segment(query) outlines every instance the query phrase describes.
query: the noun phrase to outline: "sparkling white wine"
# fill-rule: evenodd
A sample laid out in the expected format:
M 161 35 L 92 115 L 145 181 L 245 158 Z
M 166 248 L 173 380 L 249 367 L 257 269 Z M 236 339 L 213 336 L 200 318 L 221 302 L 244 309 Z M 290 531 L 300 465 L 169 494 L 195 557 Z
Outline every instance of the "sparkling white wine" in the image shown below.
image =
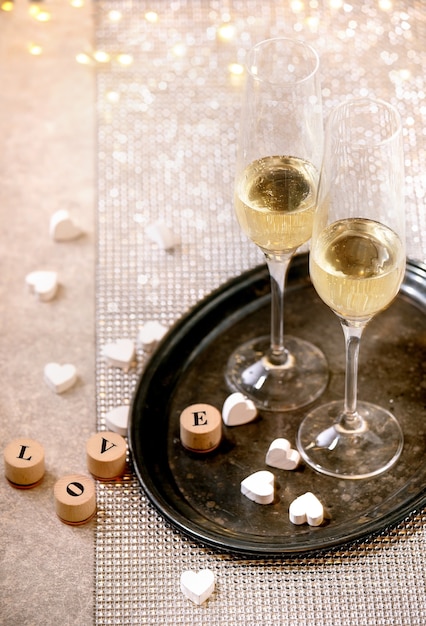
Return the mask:
M 402 282 L 405 266 L 405 256 L 404 247 L 400 239 L 394 231 L 379 222 L 361 218 L 339 220 L 330 225 L 320 234 L 311 251 L 310 260 L 310 272 L 312 281 L 319 295 L 330 308 L 345 319 L 358 320 L 367 319 L 387 307 L 396 295 Z
M 270 156 L 252 162 L 243 172 L 236 184 L 235 202 L 237 216 L 241 227 L 254 242 L 265 251 L 278 254 L 296 249 L 311 237 L 318 178 L 317 170 L 310 162 L 297 158 L 285 156 Z

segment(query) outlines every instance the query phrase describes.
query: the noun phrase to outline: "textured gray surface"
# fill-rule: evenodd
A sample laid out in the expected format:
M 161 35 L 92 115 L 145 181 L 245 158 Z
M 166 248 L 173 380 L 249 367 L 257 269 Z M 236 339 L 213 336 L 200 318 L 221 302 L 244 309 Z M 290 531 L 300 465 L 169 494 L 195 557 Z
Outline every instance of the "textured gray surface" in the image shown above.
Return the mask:
M 0 13 L 0 368 L 2 380 L 0 399 L 0 435 L 2 446 L 20 433 L 37 439 L 46 446 L 46 479 L 35 490 L 17 491 L 1 479 L 0 622 L 8 626 L 136 624 L 154 626 L 168 624 L 298 624 L 421 625 L 426 611 L 424 565 L 426 518 L 421 512 L 371 543 L 312 559 L 254 562 L 212 553 L 189 541 L 168 526 L 147 501 L 130 472 L 123 481 L 98 485 L 98 519 L 76 529 L 60 523 L 54 514 L 52 488 L 56 479 L 69 472 L 86 472 L 84 444 L 96 427 L 103 428 L 106 409 L 129 401 L 147 355 L 138 351 L 138 367 L 127 374 L 106 368 L 99 351 L 110 338 L 135 337 L 139 325 L 152 317 L 169 325 L 192 304 L 223 281 L 262 259 L 230 220 L 233 164 L 241 84 L 240 77 L 228 73 L 229 63 L 242 62 L 245 50 L 256 40 L 274 34 L 296 34 L 317 44 L 323 59 L 324 102 L 327 108 L 347 95 L 357 95 L 367 90 L 398 103 L 406 126 L 408 227 L 409 256 L 426 259 L 425 184 L 425 55 L 426 19 L 424 2 L 392 2 L 390 10 L 379 10 L 379 2 L 354 3 L 258 2 L 99 0 L 78 9 L 61 0 L 44 0 L 53 17 L 47 24 L 29 18 L 27 2 L 16 2 L 12 14 Z M 216 592 L 206 604 L 198 608 L 183 597 L 177 584 L 183 569 L 213 568 L 217 579 Z M 25 274 L 38 267 L 58 269 L 62 288 L 54 302 L 39 304 L 25 288 Z M 52 360 L 73 362 L 80 372 L 77 386 L 62 396 L 55 396 L 42 381 L 43 364 Z M 68 208 L 87 233 L 81 240 L 57 245 L 48 237 L 49 216 L 59 208 Z M 173 252 L 164 253 L 147 239 L 143 226 L 160 217 L 173 224 L 183 244 Z M 76 64 L 76 54 L 92 52 L 92 45 L 110 53 L 109 63 Z M 28 55 L 28 42 L 42 43 L 44 53 L 39 58 Z M 220 26 L 233 24 L 236 37 L 229 41 L 220 36 Z M 133 65 L 120 64 L 119 53 L 131 53 Z M 96 188 L 99 196 L 96 228 L 93 208 Z M 98 253 L 97 292 L 93 275 Z M 94 72 L 98 72 L 96 114 Z
M 423 3 L 392 2 L 392 6 L 377 2 L 333 3 L 230 1 L 155 2 L 106 0 L 97 2 L 96 45 L 111 54 L 111 63 L 98 70 L 99 205 L 98 210 L 97 352 L 98 426 L 103 429 L 106 410 L 129 400 L 148 355 L 139 349 L 137 367 L 127 373 L 107 368 L 100 355 L 102 344 L 120 338 L 136 338 L 139 326 L 154 318 L 168 325 L 211 289 L 262 260 L 254 246 L 245 240 L 232 216 L 232 181 L 242 81 L 240 76 L 229 71 L 233 63 L 242 63 L 246 49 L 260 38 L 286 33 L 308 39 L 316 45 L 323 61 L 323 92 L 326 111 L 343 97 L 370 94 L 394 101 L 400 109 L 406 128 L 408 229 L 409 256 L 424 259 L 426 254 L 424 203 L 425 176 L 424 65 L 425 8 Z M 421 626 L 426 610 L 424 566 L 426 519 L 420 512 L 375 540 L 313 558 L 254 561 L 235 558 L 203 548 L 173 530 L 150 505 L 130 472 L 123 481 L 99 485 L 98 496 L 101 507 L 96 530 L 96 593 L 95 616 L 97 624 L 239 624 L 250 625 L 316 624 Z M 216 591 L 203 606 L 192 605 L 178 590 L 181 571 L 209 567 L 216 573 Z M 182 243 L 168 253 L 151 242 L 144 229 L 158 218 L 172 226 Z M 232 39 L 224 38 L 223 24 L 235 29 Z M 123 52 L 130 63 L 125 66 L 118 59 Z
M 86 473 L 85 441 L 96 428 L 94 354 L 94 192 L 95 188 L 94 163 L 94 70 L 76 63 L 75 56 L 90 47 L 93 27 L 90 3 L 78 10 L 62 0 L 50 0 L 42 5 L 51 12 L 51 22 L 42 23 L 29 16 L 27 2 L 16 2 L 12 13 L 0 12 L 0 356 L 1 389 L 0 398 L 0 439 L 2 448 L 12 439 L 21 435 L 32 437 L 44 445 L 46 457 L 46 475 L 39 487 L 24 491 L 14 489 L 7 484 L 2 472 L 0 483 L 0 555 L 0 623 L 10 626 L 60 624 L 90 625 L 93 621 L 93 542 L 95 522 L 75 529 L 62 524 L 55 515 L 52 487 L 58 477 L 71 473 Z M 62 395 L 55 395 L 43 381 L 43 366 L 50 361 L 75 363 L 80 377 L 75 387 Z M 39 303 L 25 286 L 25 274 L 36 269 L 55 269 L 59 272 L 60 290 L 52 302 Z M 49 235 L 49 217 L 58 209 L 68 209 L 86 233 L 81 239 L 67 243 L 54 243 Z M 27 45 L 31 42 L 43 45 L 41 56 L 30 56 Z

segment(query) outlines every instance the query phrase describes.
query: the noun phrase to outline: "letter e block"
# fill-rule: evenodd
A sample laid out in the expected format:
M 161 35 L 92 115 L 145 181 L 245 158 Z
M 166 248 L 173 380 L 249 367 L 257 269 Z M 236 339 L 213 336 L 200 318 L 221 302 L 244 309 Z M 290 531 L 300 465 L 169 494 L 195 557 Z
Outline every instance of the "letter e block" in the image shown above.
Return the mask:
M 191 405 L 185 408 L 180 415 L 180 437 L 182 445 L 189 450 L 196 452 L 209 452 L 217 448 L 220 444 L 222 433 L 222 423 L 221 412 L 212 405 L 200 403 Z

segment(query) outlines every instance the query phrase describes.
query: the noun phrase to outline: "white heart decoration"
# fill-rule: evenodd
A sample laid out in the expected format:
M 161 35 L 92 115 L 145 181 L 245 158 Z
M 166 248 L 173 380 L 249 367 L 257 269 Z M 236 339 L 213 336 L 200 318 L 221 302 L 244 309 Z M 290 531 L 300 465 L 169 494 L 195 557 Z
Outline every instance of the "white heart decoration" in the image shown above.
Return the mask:
M 127 435 L 128 427 L 128 422 L 129 412 L 130 408 L 129 405 L 121 405 L 107 412 L 105 416 L 105 422 L 108 429 L 119 434 L 123 437 Z
M 202 569 L 197 573 L 190 570 L 184 571 L 181 575 L 180 583 L 182 593 L 193 602 L 198 605 L 202 604 L 213 593 L 215 585 L 215 580 L 214 573 L 208 569 Z
M 105 344 L 103 348 L 103 356 L 106 358 L 107 362 L 110 366 L 122 368 L 126 371 L 130 368 L 135 358 L 135 347 L 133 341 L 129 339 L 118 339 L 117 341 Z
M 77 370 L 75 366 L 71 364 L 65 364 L 63 365 L 53 362 L 44 366 L 44 377 L 45 381 L 52 390 L 59 394 L 64 392 L 73 386 L 77 379 Z
M 138 335 L 138 343 L 146 350 L 152 350 L 163 337 L 167 330 L 167 328 L 157 321 L 147 321 L 140 329 Z
M 146 227 L 145 231 L 148 237 L 162 249 L 167 250 L 174 248 L 175 246 L 179 244 L 179 240 L 177 236 L 173 230 L 167 225 L 159 220 L 151 224 Z
M 54 298 L 56 294 L 58 286 L 58 276 L 55 271 L 39 270 L 27 274 L 26 279 L 26 283 L 32 292 L 37 295 L 38 299 L 42 301 L 48 301 Z
M 298 525 L 303 524 L 307 522 L 310 526 L 317 526 L 321 525 L 324 519 L 324 507 L 318 498 L 312 492 L 306 492 L 306 493 L 298 497 L 290 504 L 289 511 L 289 518 L 292 523 Z
M 81 235 L 82 231 L 72 220 L 67 210 L 62 209 L 57 211 L 51 216 L 49 229 L 51 237 L 56 241 L 67 241 L 75 239 Z
M 241 493 L 251 500 L 259 504 L 263 504 L 264 505 L 272 503 L 274 498 L 274 475 L 270 472 L 266 470 L 262 470 L 252 474 L 244 479 L 241 483 Z
M 249 399 L 239 392 L 236 392 L 227 397 L 222 408 L 222 416 L 224 423 L 228 426 L 236 426 L 246 424 L 252 421 L 256 418 L 258 413 L 253 401 Z
M 294 449 L 292 449 L 289 441 L 283 438 L 276 438 L 271 444 L 266 455 L 265 461 L 267 465 L 285 470 L 292 470 L 296 469 L 300 462 L 300 455 L 298 451 Z

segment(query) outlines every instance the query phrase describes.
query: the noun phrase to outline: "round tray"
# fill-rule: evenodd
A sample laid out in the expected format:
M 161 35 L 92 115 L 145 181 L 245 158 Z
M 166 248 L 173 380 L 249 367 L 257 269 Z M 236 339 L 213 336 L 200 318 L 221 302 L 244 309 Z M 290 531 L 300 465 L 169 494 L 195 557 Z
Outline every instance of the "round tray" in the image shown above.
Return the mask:
M 399 522 L 410 513 L 423 507 L 426 502 L 425 352 L 426 348 L 426 267 L 409 261 L 400 294 L 389 308 L 371 321 L 363 336 L 359 367 L 359 397 L 387 407 L 395 413 L 404 431 L 404 449 L 398 462 L 386 473 L 369 480 L 344 480 L 321 475 L 303 465 L 291 473 L 265 466 L 265 455 L 270 444 L 276 437 L 286 437 L 294 446 L 297 429 L 306 409 L 282 413 L 263 413 L 253 422 L 244 426 L 224 427 L 222 443 L 214 453 L 198 455 L 183 449 L 179 437 L 179 415 L 186 406 L 200 402 L 215 405 L 220 411 L 230 391 L 223 380 L 227 359 L 237 345 L 255 336 L 269 333 L 270 313 L 269 277 L 266 266 L 260 266 L 229 282 L 206 298 L 174 325 L 153 354 L 138 384 L 133 400 L 129 430 L 129 443 L 136 474 L 149 499 L 168 521 L 192 538 L 211 547 L 244 555 L 261 556 L 284 556 L 305 554 L 349 543 L 380 531 Z M 320 300 L 310 282 L 307 254 L 294 256 L 289 272 L 285 298 L 285 331 L 314 342 L 326 355 L 331 371 L 327 389 L 315 404 L 342 398 L 344 387 L 344 340 L 338 319 Z M 287 518 L 290 501 L 307 491 L 315 492 L 331 516 L 321 527 L 295 526 Z M 276 496 L 271 505 L 255 504 L 240 493 L 240 482 L 250 473 L 266 468 L 275 474 Z

